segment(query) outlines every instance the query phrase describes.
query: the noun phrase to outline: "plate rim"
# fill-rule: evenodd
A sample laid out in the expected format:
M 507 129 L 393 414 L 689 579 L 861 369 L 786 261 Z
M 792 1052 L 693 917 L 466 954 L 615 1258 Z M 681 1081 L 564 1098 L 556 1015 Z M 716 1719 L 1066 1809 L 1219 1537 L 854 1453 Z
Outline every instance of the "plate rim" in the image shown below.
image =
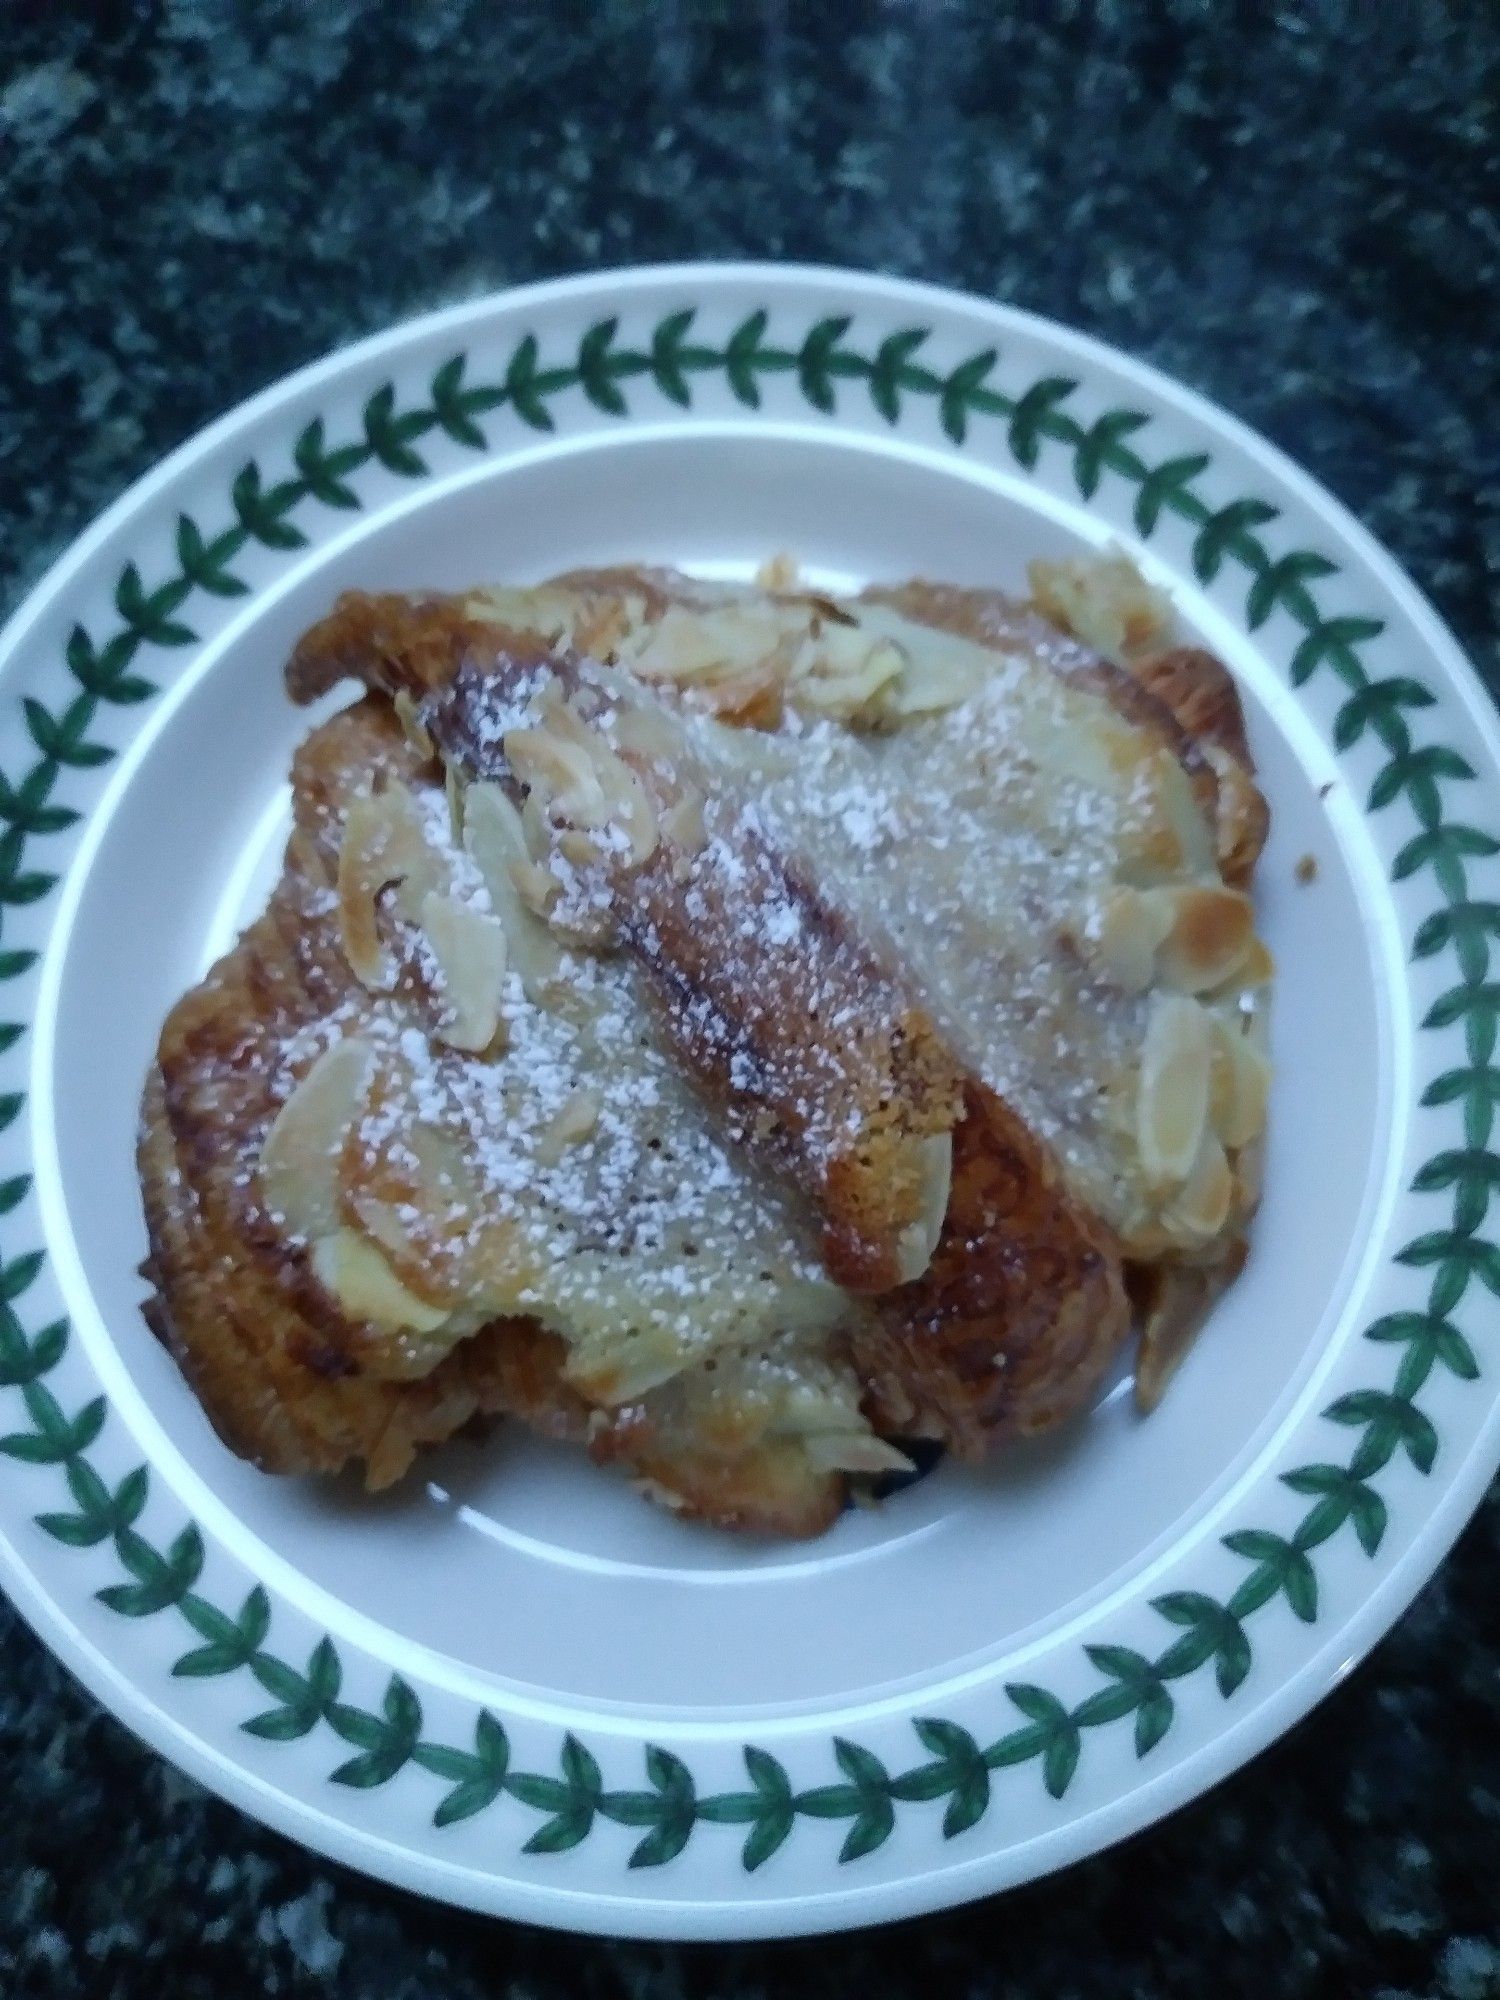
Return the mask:
M 1217 1783 L 1317 1704 L 1392 1624 L 1443 1557 L 1481 1499 L 1500 1453 L 1499 1406 L 1423 1516 L 1410 1544 L 1307 1660 L 1262 1701 L 1159 1774 L 1150 1774 L 1097 1808 L 1013 1848 L 987 1852 L 955 1866 L 894 1882 L 840 1883 L 805 1907 L 800 1897 L 684 1903 L 523 1881 L 519 1876 L 478 1873 L 349 1828 L 256 1779 L 246 1767 L 202 1746 L 129 1679 L 120 1676 L 66 1616 L 3 1530 L 0 1537 L 13 1602 L 17 1579 L 33 1602 L 17 1608 L 89 1689 L 156 1749 L 256 1816 L 321 1851 L 428 1895 L 451 1895 L 451 1887 L 417 1878 L 437 1867 L 499 1894 L 459 1900 L 496 1913 L 621 1935 L 724 1937 L 799 1933 L 909 1916 L 1044 1873 L 1122 1838 Z M 483 325 L 493 314 L 591 296 L 607 307 L 624 292 L 675 284 L 768 287 L 814 281 L 902 304 L 988 316 L 999 332 L 1020 327 L 1054 348 L 1071 349 L 1134 381 L 1161 406 L 1180 408 L 1219 436 L 1226 436 L 1331 525 L 1417 627 L 1447 686 L 1461 699 L 1490 758 L 1500 764 L 1500 725 L 1475 669 L 1417 586 L 1339 500 L 1265 438 L 1191 388 L 1095 338 L 1037 315 L 975 295 L 835 266 L 742 262 L 623 267 L 512 288 L 415 316 L 312 361 L 248 397 L 148 469 L 59 556 L 0 631 L 0 660 L 10 657 L 32 621 L 57 602 L 115 532 L 214 450 L 293 397 L 428 336 Z M 1000 1866 L 1040 1851 L 1047 1856 L 1038 1865 Z

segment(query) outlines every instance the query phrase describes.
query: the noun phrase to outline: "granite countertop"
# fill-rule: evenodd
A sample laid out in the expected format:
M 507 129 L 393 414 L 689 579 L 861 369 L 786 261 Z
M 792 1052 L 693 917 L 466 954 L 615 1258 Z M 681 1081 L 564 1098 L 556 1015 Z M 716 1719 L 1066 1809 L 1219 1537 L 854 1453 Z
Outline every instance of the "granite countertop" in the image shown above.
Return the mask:
M 854 7 L 732 4 L 360 4 L 360 0 L 10 0 L 0 19 L 0 495 L 0 612 L 7 612 L 98 508 L 196 427 L 288 368 L 408 312 L 526 278 L 645 259 L 755 255 L 840 261 L 955 283 L 1083 327 L 1159 363 L 1265 431 L 1349 503 L 1428 592 L 1499 687 L 1495 304 L 1500 295 L 1500 16 L 1482 0 L 1267 6 L 1090 0 Z M 321 1994 L 344 2000 L 861 1994 L 1105 2000 L 1277 1994 L 1287 2000 L 1491 2000 L 1500 1993 L 1500 1739 L 1496 1687 L 1500 1499 L 1494 1494 L 1453 1555 L 1377 1653 L 1312 1718 L 1214 1794 L 1116 1851 L 1002 1900 L 846 1940 L 717 1949 L 581 1942 L 453 1914 L 339 1871 L 263 1830 L 164 1765 L 96 1707 L 0 1604 L 0 1990 L 8 2000 Z

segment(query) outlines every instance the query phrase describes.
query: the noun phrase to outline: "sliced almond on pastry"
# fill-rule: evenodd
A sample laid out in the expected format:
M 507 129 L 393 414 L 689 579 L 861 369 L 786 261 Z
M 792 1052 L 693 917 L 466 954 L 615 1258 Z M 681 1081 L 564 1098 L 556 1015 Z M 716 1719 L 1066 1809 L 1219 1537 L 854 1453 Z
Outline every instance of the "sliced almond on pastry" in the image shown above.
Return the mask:
M 1210 1019 L 1198 1002 L 1176 994 L 1159 993 L 1153 996 L 1143 1051 L 1137 1112 L 1139 1149 L 1147 1179 L 1162 1186 L 1183 1183 L 1193 1169 L 1208 1120 L 1210 1076 Z
M 1234 1180 L 1222 1145 L 1212 1131 L 1205 1130 L 1188 1176 L 1162 1214 L 1162 1223 L 1176 1241 L 1189 1247 L 1205 1243 L 1217 1236 L 1228 1219 L 1234 1195 Z
M 570 1147 L 586 1140 L 592 1132 L 597 1121 L 602 1101 L 597 1090 L 580 1088 L 573 1091 L 539 1134 L 535 1145 L 535 1157 L 542 1166 L 556 1166 Z
M 1219 885 L 1188 885 L 1157 893 L 1170 898 L 1170 928 L 1156 957 L 1160 974 L 1167 984 L 1189 993 L 1203 993 L 1226 983 L 1245 960 L 1255 939 L 1253 906 L 1247 896 Z
M 1214 1130 L 1224 1145 L 1235 1150 L 1248 1144 L 1264 1129 L 1270 1080 L 1270 1066 L 1266 1054 L 1238 1026 L 1216 1016 L 1212 1020 L 1211 1092 L 1210 1111 Z
M 868 1431 L 851 1430 L 808 1434 L 801 1441 L 809 1461 L 819 1470 L 871 1474 L 911 1472 L 914 1468 L 911 1460 L 896 1447 Z
M 354 1229 L 341 1228 L 315 1242 L 310 1259 L 315 1275 L 352 1319 L 367 1322 L 385 1332 L 434 1332 L 448 1318 L 447 1311 L 424 1302 L 399 1281 L 380 1250 Z
M 1177 757 L 1169 749 L 1157 748 L 1139 762 L 1137 780 L 1148 804 L 1143 822 L 1121 835 L 1121 877 L 1143 887 L 1186 878 L 1211 879 L 1218 873 L 1215 837 L 1198 805 L 1190 781 Z
M 344 1146 L 366 1102 L 375 1056 L 368 1042 L 353 1036 L 336 1044 L 319 1057 L 280 1109 L 264 1140 L 259 1165 L 261 1185 L 269 1210 L 295 1235 L 315 1239 L 339 1227 L 341 1193 L 339 1168 Z
M 1171 625 L 1171 604 L 1163 593 L 1148 583 L 1125 555 L 1031 561 L 1026 569 L 1035 602 L 1050 620 L 1105 656 L 1118 661 L 1159 642 Z
M 507 935 L 499 920 L 447 896 L 429 892 L 421 906 L 421 926 L 441 975 L 446 1017 L 435 1038 L 456 1049 L 476 1053 L 488 1048 L 495 1038 L 500 1020 L 500 1005 L 507 962 Z
M 1087 965 L 1103 980 L 1128 993 L 1145 992 L 1156 976 L 1157 952 L 1173 924 L 1173 909 L 1162 893 L 1124 885 L 1109 894 L 1072 936 Z
M 919 1141 L 920 1205 L 918 1217 L 901 1231 L 897 1247 L 898 1274 L 901 1282 L 910 1282 L 922 1276 L 930 1264 L 940 1238 L 947 1210 L 951 1186 L 953 1143 L 951 1132 L 944 1132 Z
M 417 921 L 423 895 L 441 886 L 441 868 L 425 837 L 420 811 L 405 785 L 393 782 L 383 791 L 355 798 L 345 820 L 337 873 L 338 914 L 341 943 L 349 963 L 361 983 L 373 990 L 388 990 L 395 981 L 396 963 L 379 936 L 378 904 L 385 891 L 395 888 L 395 908 L 410 921 Z
M 804 639 L 795 660 L 788 693 L 795 707 L 849 722 L 866 710 L 887 687 L 901 679 L 909 660 L 905 649 L 887 636 L 873 639 L 858 627 L 831 624 Z
M 482 877 L 494 911 L 506 933 L 509 962 L 520 976 L 528 998 L 541 1005 L 549 983 L 557 977 L 561 958 L 560 947 L 545 923 L 545 912 L 558 893 L 558 883 L 530 856 L 519 813 L 498 784 L 478 781 L 464 788 L 464 844 Z
M 393 707 L 407 742 L 425 759 L 436 755 L 436 746 L 418 712 L 415 700 L 409 691 L 403 688 L 398 690 L 393 697 Z
M 528 807 L 534 799 L 548 822 L 576 830 L 595 831 L 626 841 L 625 864 L 638 865 L 652 855 L 659 839 L 655 815 L 638 777 L 601 736 L 563 702 L 539 726 L 509 731 L 504 740 L 505 753 L 517 775 L 529 789 Z

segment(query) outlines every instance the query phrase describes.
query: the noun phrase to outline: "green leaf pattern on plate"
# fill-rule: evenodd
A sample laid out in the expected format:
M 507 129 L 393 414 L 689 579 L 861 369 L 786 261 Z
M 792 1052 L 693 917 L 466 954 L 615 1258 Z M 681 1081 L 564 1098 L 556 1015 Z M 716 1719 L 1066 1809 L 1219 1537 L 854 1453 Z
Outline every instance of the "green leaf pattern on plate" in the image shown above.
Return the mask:
M 1411 940 L 1414 957 L 1451 961 L 1456 977 L 1431 1005 L 1424 1026 L 1462 1039 L 1453 1065 L 1426 1087 L 1423 1104 L 1460 1109 L 1463 1143 L 1436 1153 L 1416 1174 L 1414 1191 L 1451 1203 L 1451 1221 L 1408 1242 L 1397 1261 L 1429 1274 L 1427 1304 L 1385 1315 L 1364 1336 L 1399 1353 L 1393 1383 L 1341 1396 L 1322 1413 L 1349 1454 L 1281 1475 L 1308 1508 L 1288 1533 L 1241 1527 L 1222 1538 L 1243 1572 L 1226 1599 L 1179 1589 L 1151 1601 L 1165 1631 L 1155 1656 L 1120 1644 L 1085 1648 L 1097 1685 L 1072 1704 L 1036 1684 L 1011 1684 L 1012 1717 L 987 1745 L 951 1719 L 915 1718 L 917 1761 L 895 1772 L 865 1745 L 833 1739 L 828 1782 L 801 1790 L 769 1749 L 744 1746 L 745 1786 L 704 1792 L 680 1756 L 648 1745 L 639 1788 L 608 1788 L 595 1753 L 570 1733 L 558 1744 L 556 1772 L 516 1770 L 504 1722 L 479 1710 L 470 1748 L 427 1738 L 419 1696 L 397 1675 L 373 1710 L 342 1700 L 344 1669 L 331 1639 L 320 1638 L 300 1671 L 273 1649 L 273 1607 L 258 1585 L 230 1612 L 198 1593 L 206 1549 L 191 1522 L 160 1545 L 140 1527 L 151 1493 L 144 1466 L 109 1485 L 87 1458 L 107 1419 L 102 1398 L 68 1412 L 44 1384 L 67 1350 L 64 1322 L 27 1334 L 17 1308 L 43 1264 L 34 1250 L 0 1261 L 0 1389 L 18 1400 L 25 1424 L 0 1438 L 0 1454 L 65 1483 L 68 1507 L 36 1515 L 39 1527 L 66 1548 L 112 1547 L 123 1574 L 97 1593 L 108 1609 L 136 1620 L 173 1612 L 195 1639 L 171 1669 L 186 1680 L 247 1674 L 274 1703 L 240 1726 L 270 1745 L 326 1731 L 354 1752 L 329 1773 L 338 1785 L 370 1791 L 413 1769 L 439 1781 L 433 1824 L 444 1829 L 511 1800 L 526 1815 L 524 1852 L 561 1857 L 606 1822 L 633 1832 L 629 1868 L 667 1866 L 702 1828 L 735 1829 L 747 1871 L 767 1865 L 805 1821 L 841 1825 L 840 1861 L 853 1865 L 889 1840 L 899 1811 L 941 1808 L 941 1836 L 960 1838 L 991 1810 L 995 1774 L 1033 1763 L 1053 1799 L 1068 1793 L 1092 1732 L 1131 1722 L 1135 1755 L 1147 1759 L 1175 1726 L 1174 1685 L 1210 1671 L 1221 1699 L 1230 1700 L 1255 1670 L 1250 1624 L 1274 1605 L 1311 1624 L 1320 1610 L 1313 1551 L 1345 1532 L 1372 1558 L 1386 1535 L 1389 1503 L 1373 1483 L 1396 1459 L 1426 1475 L 1441 1448 L 1437 1429 L 1416 1400 L 1436 1371 L 1473 1382 L 1481 1364 L 1453 1317 L 1473 1284 L 1500 1295 L 1500 1246 L 1480 1236 L 1500 1172 L 1491 1140 L 1500 1082 L 1495 1056 L 1500 984 L 1490 978 L 1500 905 L 1469 897 L 1467 864 L 1500 852 L 1500 841 L 1450 813 L 1448 795 L 1475 775 L 1456 750 L 1415 738 L 1411 718 L 1434 698 L 1409 674 L 1374 680 L 1360 657 L 1381 621 L 1321 611 L 1314 591 L 1337 567 L 1316 549 L 1272 549 L 1265 537 L 1278 511 L 1253 495 L 1212 506 L 1198 490 L 1211 460 L 1199 452 L 1151 461 L 1138 446 L 1152 419 L 1137 409 L 1113 409 L 1084 421 L 1069 408 L 1079 384 L 1047 376 L 1013 396 L 996 385 L 1000 354 L 987 348 L 940 371 L 925 360 L 931 330 L 918 324 L 885 334 L 868 353 L 852 342 L 848 316 L 821 318 L 794 345 L 773 342 L 768 312 L 751 312 L 718 344 L 694 339 L 695 308 L 664 316 L 642 347 L 622 345 L 614 318 L 590 326 L 570 359 L 546 361 L 534 334 L 521 338 L 497 382 L 471 382 L 463 353 L 436 369 L 425 401 L 404 409 L 391 382 L 368 397 L 359 436 L 334 444 L 318 417 L 292 443 L 289 475 L 271 480 L 254 460 L 234 475 L 223 520 L 208 525 L 178 516 L 175 571 L 150 585 L 130 562 L 115 585 L 118 626 L 100 639 L 75 626 L 64 653 L 77 693 L 58 713 L 27 698 L 25 726 L 38 757 L 25 773 L 0 778 L 0 911 L 45 897 L 59 878 L 28 862 L 33 846 L 77 820 L 52 794 L 66 771 L 106 763 L 114 752 L 90 734 L 103 709 L 150 699 L 156 686 L 135 670 L 141 654 L 195 643 L 184 616 L 196 594 L 230 599 L 250 588 L 234 566 L 249 546 L 289 553 L 308 541 L 298 518 L 310 506 L 359 509 L 358 475 L 373 467 L 413 480 L 429 470 L 418 443 L 437 434 L 476 452 L 488 444 L 484 421 L 507 408 L 530 430 L 554 429 L 553 402 L 579 393 L 604 417 L 627 417 L 631 384 L 687 408 L 700 380 L 719 381 L 744 408 L 759 408 L 766 379 L 790 376 L 810 409 L 829 415 L 858 394 L 892 427 L 926 407 L 956 446 L 982 421 L 999 425 L 1014 461 L 1031 471 L 1046 451 L 1067 453 L 1076 490 L 1089 500 L 1111 476 L 1133 489 L 1133 523 L 1145 539 L 1169 518 L 1188 528 L 1194 574 L 1209 584 L 1231 565 L 1245 581 L 1245 628 L 1290 620 L 1289 681 L 1298 687 L 1323 674 L 1345 689 L 1332 737 L 1343 754 L 1373 736 L 1385 755 L 1367 799 L 1372 814 L 1404 802 L 1418 829 L 1397 856 L 1394 880 L 1429 875 L 1438 900 Z M 35 953 L 0 950 L 0 983 L 25 973 Z M 0 1188 L 0 1213 L 17 1206 L 29 1185 L 23 1175 Z M 22 1108 L 13 1095 L 0 1100 L 0 1128 Z

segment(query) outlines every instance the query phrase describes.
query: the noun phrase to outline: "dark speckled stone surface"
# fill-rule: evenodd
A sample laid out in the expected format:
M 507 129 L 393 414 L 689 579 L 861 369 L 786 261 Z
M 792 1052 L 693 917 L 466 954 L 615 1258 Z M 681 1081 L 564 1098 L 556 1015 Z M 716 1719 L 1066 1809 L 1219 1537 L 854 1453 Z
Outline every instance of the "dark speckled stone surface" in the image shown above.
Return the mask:
M 761 6 L 360 5 L 351 0 L 145 0 L 66 5 L 7 0 L 0 17 L 0 609 L 7 610 L 100 506 L 196 427 L 287 368 L 412 310 L 525 278 L 635 260 L 748 254 L 847 261 L 960 284 L 1079 324 L 1166 367 L 1267 432 L 1344 498 L 1408 566 L 1497 686 L 1497 309 L 1500 305 L 1500 19 L 1490 1 L 1367 0 L 1365 5 L 1176 4 Z M 1494 1499 L 1380 1650 L 1317 1714 L 1217 1793 L 1117 1851 L 1004 1900 L 854 1939 L 716 1950 L 585 1943 L 452 1915 L 339 1872 L 258 1828 L 143 1751 L 0 1608 L 0 1993 L 10 2000 L 332 1995 L 338 2000 L 544 2000 L 644 1995 L 714 2000 L 848 1993 L 999 2000 L 1237 2000 L 1493 2000 L 1500 1992 L 1499 1503 Z

